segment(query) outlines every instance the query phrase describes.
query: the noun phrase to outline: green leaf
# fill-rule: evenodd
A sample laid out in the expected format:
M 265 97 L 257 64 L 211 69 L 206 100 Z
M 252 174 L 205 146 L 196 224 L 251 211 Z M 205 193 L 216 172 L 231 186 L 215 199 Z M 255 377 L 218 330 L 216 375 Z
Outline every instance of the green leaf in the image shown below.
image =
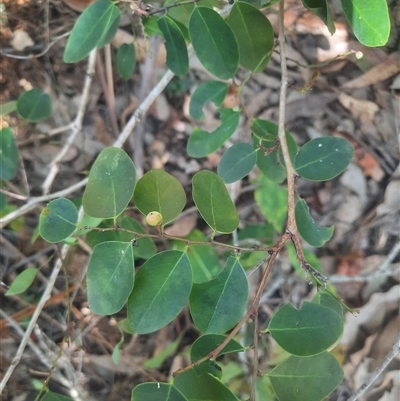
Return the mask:
M 386 0 L 369 0 L 366 4 L 365 0 L 341 0 L 342 7 L 347 20 L 353 31 L 357 39 L 363 44 L 370 47 L 382 46 L 386 44 L 388 40 L 390 32 L 390 20 L 387 2 Z
M 11 101 L 0 105 L 0 115 L 3 116 L 7 115 L 17 110 L 17 101 Z
M 278 144 L 278 126 L 270 121 L 259 119 L 254 119 L 251 126 L 251 130 L 253 134 L 253 147 L 262 149 L 257 154 L 257 160 L 256 164 L 263 174 L 269 179 L 277 183 L 282 183 L 286 178 L 286 169 L 281 148 L 277 151 L 275 150 L 267 154 L 264 153 Z M 285 133 L 291 159 L 293 162 L 297 150 L 297 146 L 291 134 L 287 130 Z
M 142 363 L 142 367 L 148 369 L 156 369 L 160 368 L 167 358 L 168 358 L 175 354 L 182 339 L 182 335 L 175 340 L 169 344 L 164 348 L 155 356 L 149 359 Z
M 10 180 L 14 178 L 16 174 L 19 158 L 19 153 L 15 138 L 12 129 L 8 128 L 3 128 L 0 132 L 0 180 Z
M 322 137 L 311 140 L 301 147 L 294 160 L 294 169 L 302 177 L 312 181 L 324 181 L 332 179 L 344 171 L 351 161 L 354 153 L 353 148 L 350 142 L 342 138 L 334 137 Z
M 189 109 L 190 114 L 194 119 L 199 120 L 204 120 L 203 108 L 207 102 L 213 102 L 218 108 L 222 105 L 225 98 L 228 92 L 229 87 L 226 83 L 218 81 L 208 81 L 203 83 L 196 89 L 191 98 Z
M 119 28 L 120 20 L 120 11 L 118 10 L 113 9 L 113 13 L 110 19 L 110 20 L 106 26 L 103 34 L 96 46 L 97 48 L 101 48 L 110 43 L 114 38 Z
M 328 28 L 329 32 L 333 35 L 335 32 L 335 27 L 331 11 L 327 0 L 302 0 L 304 6 L 323 21 Z
M 130 78 L 134 71 L 136 64 L 136 55 L 135 48 L 133 43 L 124 43 L 119 47 L 117 54 L 117 67 L 119 75 L 126 81 Z
M 132 391 L 131 397 L 131 401 L 187 401 L 187 400 L 178 389 L 175 388 L 172 384 L 162 383 L 149 382 L 137 385 Z
M 327 352 L 318 355 L 306 358 L 294 356 L 290 357 L 271 371 L 268 375 L 276 395 L 280 401 L 320 401 L 324 399 L 339 385 L 343 378 L 343 372 L 337 360 Z
M 139 211 L 145 215 L 154 211 L 158 212 L 162 215 L 163 221 L 163 226 L 175 219 L 182 211 L 186 203 L 186 197 L 184 189 L 178 180 L 169 174 L 162 170 L 158 170 L 154 169 L 147 172 L 137 183 L 134 193 L 134 202 Z
M 83 59 L 97 46 L 103 45 L 110 40 L 111 33 L 115 30 L 116 21 L 118 21 L 121 13 L 117 6 L 111 0 L 98 0 L 84 10 L 77 20 L 74 26 L 68 41 L 63 57 L 64 63 L 74 63 Z
M 325 291 L 327 290 L 319 289 L 317 293 L 313 299 L 312 302 L 329 308 L 336 312 L 339 316 L 342 322 L 342 326 L 344 321 L 343 310 L 342 306 L 338 300 L 334 298 L 331 294 L 330 294 Z
M 328 227 L 321 227 L 316 224 L 312 218 L 310 214 L 309 209 L 306 203 L 302 198 L 297 203 L 295 209 L 295 216 L 297 225 L 299 232 L 305 241 L 307 241 L 310 245 L 318 247 L 322 246 L 325 243 L 332 237 L 334 230 L 334 226 Z
M 200 61 L 206 69 L 220 79 L 228 79 L 233 77 L 238 69 L 239 57 L 238 46 L 235 37 L 230 28 L 223 18 L 211 8 L 203 7 L 197 7 L 193 9 L 189 22 L 189 32 L 192 44 L 196 54 Z
M 232 183 L 241 179 L 248 175 L 255 165 L 257 158 L 257 151 L 250 144 L 244 143 L 237 143 L 228 149 L 223 155 L 217 169 L 218 174 L 225 183 Z
M 219 109 L 221 124 L 216 130 L 211 133 L 195 128 L 189 138 L 187 146 L 187 151 L 189 156 L 198 158 L 200 157 L 204 157 L 218 150 L 232 135 L 238 127 L 240 117 L 240 113 L 232 110 L 233 109 Z
M 29 122 L 38 122 L 46 119 L 51 116 L 52 110 L 52 104 L 50 96 L 48 94 L 37 88 L 34 88 L 24 93 L 18 98 L 17 103 L 17 111 L 22 118 Z
M 130 325 L 135 332 L 139 334 L 143 334 L 156 331 L 168 324 L 178 315 L 188 301 L 192 285 L 192 272 L 189 260 L 186 253 L 174 250 L 168 250 L 155 255 L 144 263 L 137 274 L 136 279 L 136 284 L 128 300 L 128 320 Z
M 214 173 L 205 169 L 195 174 L 192 181 L 192 194 L 194 202 L 202 217 L 214 232 L 227 233 L 233 232 L 239 226 L 239 218 L 236 209 L 222 180 Z
M 199 337 L 192 345 L 190 352 L 190 357 L 192 362 L 195 362 L 206 356 L 215 349 L 225 340 L 227 336 L 220 334 L 206 334 Z M 196 365 L 194 369 L 197 374 L 209 373 L 216 377 L 221 378 L 222 374 L 220 366 L 216 364 L 216 362 L 212 360 L 208 360 L 198 365 Z M 218 354 L 220 356 L 225 354 L 244 351 L 246 349 L 239 343 L 232 339 L 226 345 Z M 226 379 L 226 373 L 224 370 L 224 379 Z
M 144 28 L 145 34 L 150 37 L 154 35 L 157 35 L 162 36 L 162 33 L 158 25 L 158 21 L 159 17 L 153 15 L 147 18 L 143 18 L 142 21 Z
M 65 198 L 59 198 L 50 202 L 42 211 L 39 218 L 39 233 L 47 242 L 56 243 L 61 241 L 67 238 L 75 231 L 78 218 L 78 212 L 73 202 Z
M 153 239 L 144 237 L 138 238 L 134 244 L 133 251 L 135 258 L 147 259 L 153 256 L 157 251 L 157 249 Z M 142 225 L 130 216 L 124 216 L 119 219 L 119 223 L 118 223 L 121 228 L 129 230 L 140 233 L 146 233 L 146 232 Z M 120 234 L 121 241 L 127 242 L 132 240 L 132 234 L 125 232 L 121 231 Z
M 208 281 L 218 274 L 221 269 L 218 254 L 214 247 L 206 245 L 189 245 L 187 248 L 187 254 L 191 263 L 194 283 L 199 283 Z M 192 241 L 196 241 L 207 242 L 207 239 L 201 231 L 197 230 L 193 230 L 186 238 Z M 177 241 L 173 245 L 179 250 L 184 250 L 186 246 L 183 242 Z
M 185 40 L 181 31 L 177 24 L 169 17 L 163 17 L 158 20 L 159 27 L 162 32 L 166 42 L 165 43 L 167 54 L 167 59 L 166 63 L 169 69 L 176 75 L 187 75 L 189 68 L 189 59 Z
M 220 380 L 209 374 L 197 374 L 195 370 L 192 369 L 180 374 L 173 379 L 173 385 L 185 396 L 188 401 L 240 401 Z
M 264 69 L 270 58 L 274 44 L 274 32 L 271 24 L 265 15 L 252 5 L 242 2 L 235 2 L 228 17 L 227 21 L 233 32 L 237 41 L 239 49 L 239 61 L 242 66 L 254 72 L 259 72 Z
M 245 310 L 248 298 L 248 284 L 247 277 L 237 257 L 229 257 L 222 272 L 210 281 L 199 284 L 194 284 L 190 298 L 190 310 L 194 323 L 199 330 L 205 333 L 224 333 L 234 326 L 242 316 Z
M 82 203 L 85 213 L 92 217 L 105 218 L 115 218 L 124 211 L 132 197 L 136 176 L 136 171 L 133 163 L 129 156 L 122 150 L 114 147 L 110 147 L 103 150 L 99 155 L 91 168 L 87 185 L 83 196 Z
M 274 228 L 278 233 L 282 233 L 287 215 L 287 189 L 279 186 L 279 185 L 262 175 L 259 178 L 258 186 L 255 192 L 255 198 L 256 202 L 267 221 L 272 224 Z
M 336 342 L 340 337 L 343 331 L 343 321 L 336 311 L 322 305 L 308 302 L 304 302 L 301 309 L 297 310 L 291 304 L 287 304 L 280 308 L 273 316 L 269 324 L 268 329 L 272 336 L 283 349 L 292 354 L 300 356 L 309 356 L 318 354 L 326 350 Z
M 43 397 L 44 398 L 40 398 L 40 401 L 75 401 L 71 398 L 60 394 L 49 391 L 47 391 Z
M 21 272 L 14 280 L 10 287 L 5 294 L 7 296 L 15 295 L 23 293 L 26 289 L 28 289 L 34 280 L 38 271 L 38 269 L 36 268 L 30 267 Z
M 103 242 L 95 246 L 89 262 L 87 276 L 87 294 L 89 307 L 93 313 L 101 315 L 108 315 L 116 313 L 122 309 L 126 302 L 133 288 L 135 277 L 133 252 L 131 243 L 113 241 L 108 242 Z
M 217 348 L 226 338 L 227 336 L 220 334 L 205 334 L 196 339 L 192 345 L 190 351 L 190 358 L 192 362 L 197 361 L 203 357 L 207 356 L 210 352 Z M 231 339 L 227 344 L 219 353 L 218 356 L 223 355 L 229 353 L 243 352 L 246 349 L 243 346 L 235 340 Z

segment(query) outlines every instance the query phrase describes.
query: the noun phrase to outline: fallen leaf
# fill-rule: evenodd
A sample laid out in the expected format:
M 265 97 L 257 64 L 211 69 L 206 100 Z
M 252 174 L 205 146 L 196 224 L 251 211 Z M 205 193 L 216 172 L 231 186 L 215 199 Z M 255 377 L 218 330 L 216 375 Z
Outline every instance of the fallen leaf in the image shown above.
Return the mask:
M 375 115 L 379 110 L 379 108 L 377 104 L 373 102 L 366 100 L 360 100 L 352 97 L 343 92 L 342 91 L 339 95 L 338 99 L 342 106 L 349 110 L 356 119 L 360 119 L 364 123 L 368 121 L 372 121 L 374 119 Z
M 30 47 L 34 45 L 34 43 L 32 39 L 27 32 L 21 29 L 14 31 L 13 37 L 10 42 L 11 45 L 15 50 L 20 51 L 24 50 L 26 47 Z
M 397 51 L 386 57 L 386 59 L 360 76 L 352 80 L 345 83 L 342 88 L 350 89 L 361 88 L 367 86 L 372 85 L 390 78 L 394 75 L 400 72 L 400 51 Z

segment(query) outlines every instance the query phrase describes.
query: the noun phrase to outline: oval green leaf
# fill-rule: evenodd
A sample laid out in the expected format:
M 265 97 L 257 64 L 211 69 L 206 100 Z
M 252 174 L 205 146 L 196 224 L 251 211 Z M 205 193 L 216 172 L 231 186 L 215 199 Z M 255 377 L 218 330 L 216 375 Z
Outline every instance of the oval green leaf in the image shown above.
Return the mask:
M 111 147 L 103 150 L 99 155 L 91 168 L 87 185 L 82 200 L 82 204 L 86 214 L 92 217 L 105 218 L 115 218 L 123 212 L 132 197 L 136 176 L 136 171 L 133 163 L 129 156 L 121 149 Z
M 205 169 L 195 174 L 192 181 L 192 194 L 194 202 L 202 217 L 214 232 L 227 233 L 233 232 L 239 226 L 239 218 L 236 209 L 222 180 L 214 173 Z
M 241 179 L 248 175 L 255 165 L 257 158 L 257 151 L 250 144 L 244 143 L 237 143 L 228 149 L 223 155 L 218 166 L 217 173 L 225 183 L 232 183 Z
M 221 334 L 205 334 L 197 339 L 192 345 L 190 353 L 191 361 L 193 362 L 197 361 L 206 356 L 223 342 L 226 338 L 226 336 Z M 209 373 L 216 377 L 221 378 L 222 376 L 222 371 L 220 366 L 213 360 L 207 360 L 196 366 L 194 369 L 197 374 Z M 245 348 L 235 340 L 230 340 L 228 343 L 218 355 L 218 356 L 229 353 L 244 351 Z
M 131 396 L 131 401 L 187 401 L 180 391 L 171 384 L 163 383 L 148 382 L 137 385 L 132 391 Z
M 189 109 L 190 114 L 194 119 L 199 120 L 203 120 L 204 118 L 203 108 L 207 102 L 213 102 L 217 108 L 221 106 L 227 94 L 229 86 L 226 83 L 218 81 L 208 81 L 203 83 L 196 89 L 191 98 Z
M 178 180 L 171 175 L 162 170 L 158 170 L 154 169 L 147 172 L 137 183 L 134 193 L 134 202 L 139 211 L 145 215 L 153 211 L 159 212 L 162 216 L 163 220 L 163 226 L 176 218 L 182 211 L 186 203 L 186 197 L 184 189 Z
M 344 318 L 343 313 L 343 308 L 340 302 L 333 296 L 324 290 L 325 289 L 320 288 L 317 293 L 315 297 L 313 298 L 312 302 L 329 308 L 336 312 L 339 316 L 342 322 Z
M 7 115 L 17 110 L 17 101 L 14 100 L 0 105 L 0 115 L 3 116 Z
M 369 0 L 366 4 L 365 0 L 341 0 L 342 7 L 347 20 L 357 39 L 363 44 L 370 47 L 382 46 L 386 44 L 388 40 L 390 32 L 390 20 L 387 2 L 387 0 Z
M 117 67 L 119 75 L 126 81 L 130 78 L 134 71 L 136 64 L 136 55 L 135 48 L 133 43 L 124 43 L 119 47 L 117 54 Z
M 302 177 L 312 181 L 324 181 L 332 179 L 344 171 L 351 161 L 354 153 L 353 147 L 350 142 L 342 138 L 334 137 L 322 137 L 311 140 L 301 147 L 294 160 L 294 169 Z
M 50 391 L 46 391 L 46 392 L 42 399 L 41 397 L 39 401 L 74 401 L 73 398 L 65 396 L 61 394 Z
M 308 243 L 313 246 L 319 247 L 326 243 L 332 236 L 334 231 L 334 227 L 321 227 L 316 224 L 312 218 L 310 214 L 309 209 L 306 203 L 302 198 L 297 203 L 295 209 L 295 214 L 296 222 L 299 232 L 303 238 Z
M 167 53 L 167 59 L 166 63 L 168 68 L 176 75 L 187 75 L 189 68 L 189 59 L 185 40 L 181 31 L 177 24 L 169 17 L 163 17 L 158 20 L 158 25 L 165 39 L 165 45 Z
M 216 276 L 221 269 L 218 254 L 215 249 L 216 248 L 206 245 L 189 245 L 187 248 L 187 254 L 191 263 L 194 283 L 199 283 L 211 280 L 215 276 Z M 193 230 L 186 238 L 192 241 L 208 242 L 206 237 L 200 230 Z M 173 246 L 180 250 L 184 250 L 187 245 L 180 241 L 176 241 Z
M 65 198 L 59 198 L 50 202 L 42 211 L 39 218 L 39 233 L 47 242 L 56 243 L 61 241 L 69 237 L 74 232 L 77 227 L 78 213 L 76 206 L 69 200 Z
M 268 329 L 272 336 L 282 348 L 293 355 L 302 356 L 309 356 L 318 354 L 326 350 L 336 342 L 342 334 L 343 328 L 343 322 L 338 313 L 330 308 L 315 303 L 305 302 L 299 310 L 294 308 L 292 304 L 286 304 L 275 313 L 269 324 Z
M 328 28 L 329 32 L 333 35 L 335 32 L 335 27 L 332 14 L 327 0 L 302 0 L 304 6 L 323 21 Z
M 174 250 L 168 250 L 155 255 L 143 264 L 136 276 L 136 284 L 128 300 L 128 318 L 129 324 L 135 332 L 141 334 L 150 333 L 158 330 L 172 321 L 180 312 L 188 301 L 192 285 L 192 272 L 189 260 L 186 253 Z
M 103 34 L 96 46 L 97 48 L 101 48 L 110 43 L 114 38 L 119 28 L 120 20 L 120 13 L 117 12 L 117 10 L 113 9 L 113 13 L 108 24 L 105 27 L 104 33 Z
M 190 357 L 192 362 L 197 361 L 203 357 L 207 356 L 210 352 L 217 348 L 226 338 L 227 336 L 220 334 L 205 334 L 196 339 L 192 345 L 190 351 Z M 228 353 L 241 352 L 245 350 L 245 347 L 243 346 L 235 340 L 231 339 L 227 344 L 219 353 L 218 356 L 223 355 Z
M 20 294 L 27 290 L 34 280 L 39 269 L 31 267 L 29 268 L 28 268 L 23 271 L 15 278 L 10 287 L 5 294 L 6 296 L 10 296 Z
M 196 54 L 200 61 L 206 69 L 220 79 L 228 79 L 233 77 L 238 69 L 239 59 L 239 55 L 238 46 L 235 37 L 230 28 L 223 18 L 211 8 L 203 7 L 197 7 L 193 9 L 189 22 L 189 32 L 192 44 Z
M 89 262 L 87 276 L 87 294 L 89 307 L 93 313 L 101 315 L 108 315 L 116 313 L 122 309 L 128 299 L 134 285 L 134 262 L 132 244 L 129 242 L 109 241 L 111 242 L 103 242 L 95 246 Z
M 219 109 L 221 124 L 216 130 L 211 133 L 195 128 L 189 138 L 187 146 L 187 151 L 189 156 L 197 158 L 204 157 L 218 150 L 234 133 L 238 126 L 240 117 L 240 113 L 231 109 Z
M 74 26 L 68 41 L 63 57 L 64 63 L 73 63 L 84 59 L 97 45 L 103 45 L 112 38 L 112 34 L 114 30 L 121 13 L 117 6 L 111 0 L 98 0 L 85 9 L 83 13 L 78 18 Z
M 48 94 L 37 88 L 35 88 L 26 92 L 19 97 L 17 101 L 17 111 L 22 118 L 29 122 L 38 122 L 46 119 L 51 116 L 52 110 L 52 104 L 50 96 Z
M 248 297 L 248 284 L 247 277 L 237 257 L 229 257 L 222 272 L 210 281 L 199 284 L 194 284 L 190 298 L 190 310 L 194 323 L 199 330 L 205 333 L 216 333 L 223 334 L 234 326 L 242 316 L 246 308 Z
M 252 5 L 244 2 L 235 2 L 228 17 L 227 21 L 233 32 L 237 41 L 239 49 L 239 61 L 242 66 L 254 72 L 259 72 L 264 69 L 270 58 L 274 44 L 274 32 L 271 24 L 265 15 Z
M 19 158 L 19 153 L 15 138 L 12 129 L 8 128 L 3 128 L 0 132 L 0 180 L 10 180 L 14 178 L 16 174 Z
M 210 374 L 198 374 L 197 370 L 191 369 L 175 377 L 172 384 L 186 397 L 188 401 L 240 401 L 221 381 Z
M 273 388 L 279 401 L 320 401 L 324 399 L 340 384 L 344 376 L 343 371 L 335 358 L 327 352 L 318 355 L 306 358 L 295 356 L 290 357 L 271 371 L 268 375 Z
M 277 183 L 282 183 L 286 178 L 286 169 L 281 149 L 270 151 L 270 149 L 276 146 L 278 141 L 278 127 L 276 124 L 266 120 L 258 119 L 254 119 L 251 126 L 251 130 L 253 134 L 253 146 L 261 149 L 257 154 L 257 166 L 263 174 L 271 180 Z M 297 145 L 291 134 L 287 130 L 285 134 L 292 162 L 297 152 Z
M 278 233 L 282 233 L 287 216 L 287 189 L 278 185 L 278 184 L 263 175 L 260 175 L 257 188 L 255 192 L 255 198 L 256 202 L 259 207 L 261 212 L 265 218 L 274 228 Z

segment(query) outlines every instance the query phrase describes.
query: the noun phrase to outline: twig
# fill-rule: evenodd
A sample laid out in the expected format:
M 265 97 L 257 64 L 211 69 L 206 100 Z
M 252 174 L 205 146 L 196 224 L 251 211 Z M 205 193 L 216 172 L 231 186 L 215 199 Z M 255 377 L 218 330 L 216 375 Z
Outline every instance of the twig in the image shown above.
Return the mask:
M 43 51 L 35 55 L 31 55 L 27 56 L 17 55 L 9 53 L 6 52 L 1 49 L 0 50 L 0 54 L 1 54 L 7 57 L 17 59 L 26 60 L 34 58 L 38 58 L 44 55 L 48 52 L 50 48 L 60 40 L 70 35 L 71 31 L 69 31 L 57 37 L 51 42 L 47 45 Z
M 177 1 L 174 3 L 170 5 L 152 11 L 148 13 L 148 16 L 154 15 L 159 13 L 162 12 L 166 12 L 170 9 L 174 7 L 176 7 L 190 4 L 194 4 L 198 2 L 198 0 L 187 0 L 189 1 L 185 1 L 181 2 Z
M 72 131 L 60 152 L 57 155 L 50 164 L 51 168 L 42 186 L 44 196 L 49 192 L 53 182 L 60 168 L 61 162 L 64 157 L 67 153 L 77 136 L 81 132 L 83 120 L 87 104 L 88 103 L 91 85 L 95 68 L 96 50 L 93 50 L 89 55 L 87 72 L 85 79 L 82 93 L 82 97 L 78 112 L 72 127 Z
M 395 244 L 395 245 L 391 250 L 389 254 L 384 261 L 380 267 L 372 272 L 372 274 L 363 274 L 352 276 L 334 275 L 329 278 L 329 282 L 332 283 L 361 282 L 369 282 L 381 276 L 392 276 L 396 274 L 400 271 L 400 267 L 393 269 L 388 268 L 400 251 L 400 241 Z
M 19 363 L 22 357 L 24 351 L 32 333 L 41 312 L 45 304 L 50 297 L 53 288 L 57 277 L 60 270 L 62 266 L 62 262 L 59 258 L 56 262 L 49 279 L 49 282 L 43 293 L 43 294 L 34 312 L 27 328 L 21 340 L 18 350 L 11 363 L 4 375 L 3 379 L 0 383 L 0 395 L 16 367 Z M 64 259 L 69 248 L 69 245 L 64 245 L 61 252 Z
M 114 96 L 110 92 L 110 88 L 107 82 L 104 68 L 102 58 L 99 56 L 96 61 L 97 73 L 98 78 L 103 92 L 109 114 L 112 130 L 115 137 L 118 137 L 119 131 L 117 118 L 115 113 L 114 102 Z
M 363 384 L 347 401 L 355 401 L 361 397 L 365 392 L 372 384 L 385 369 L 400 351 L 400 335 L 383 361 Z

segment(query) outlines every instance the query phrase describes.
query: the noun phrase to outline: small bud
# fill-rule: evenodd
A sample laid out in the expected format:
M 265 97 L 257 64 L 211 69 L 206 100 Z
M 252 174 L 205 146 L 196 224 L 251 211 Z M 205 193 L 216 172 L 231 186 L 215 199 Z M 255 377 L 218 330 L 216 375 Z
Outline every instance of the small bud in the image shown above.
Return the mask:
M 155 211 L 151 211 L 146 217 L 146 223 L 149 225 L 154 227 L 160 225 L 162 222 L 162 216 L 159 212 Z

